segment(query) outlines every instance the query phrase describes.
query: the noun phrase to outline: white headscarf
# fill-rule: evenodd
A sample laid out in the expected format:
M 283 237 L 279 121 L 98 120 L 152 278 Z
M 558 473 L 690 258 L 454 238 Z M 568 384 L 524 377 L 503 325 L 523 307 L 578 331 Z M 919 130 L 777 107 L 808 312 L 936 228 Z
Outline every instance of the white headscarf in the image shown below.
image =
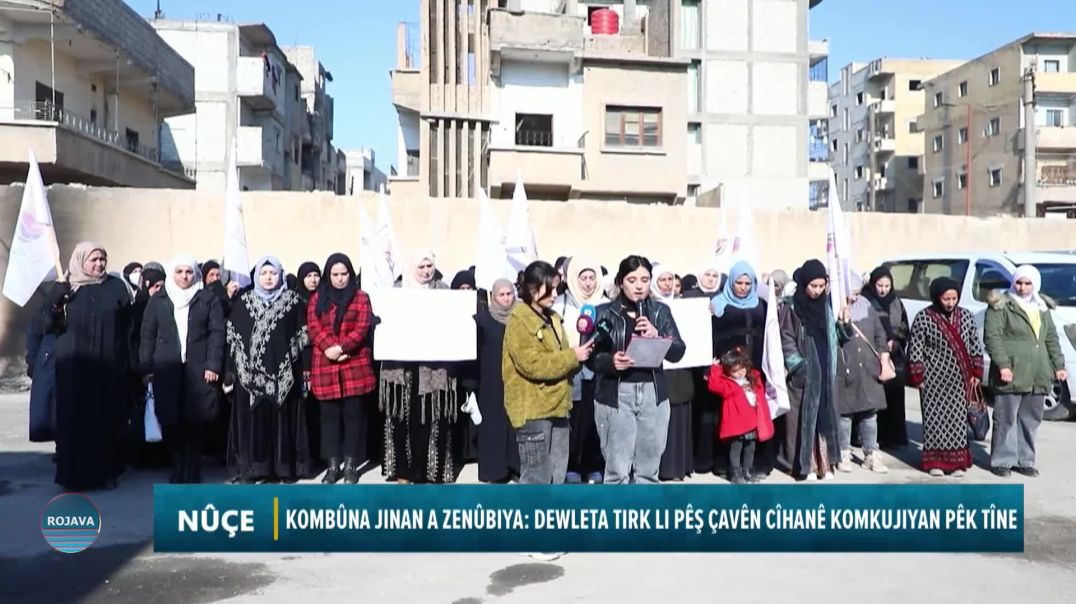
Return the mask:
M 1041 281 L 1041 275 L 1038 269 L 1032 265 L 1022 265 L 1016 269 L 1009 292 L 1011 297 L 1019 303 L 1027 308 L 1036 309 L 1041 312 L 1048 311 L 1047 304 L 1040 295 Z M 1016 282 L 1021 279 L 1026 279 L 1031 281 L 1032 285 L 1032 290 L 1031 294 L 1025 297 L 1017 293 L 1016 288 Z
M 180 253 L 173 257 L 168 265 L 165 280 L 165 291 L 174 308 L 174 318 L 179 338 L 182 362 L 186 362 L 186 357 L 189 311 L 190 305 L 197 294 L 204 286 L 199 265 L 194 256 L 188 253 Z M 187 267 L 192 269 L 194 273 L 191 285 L 185 289 L 180 287 L 175 281 L 175 270 L 180 267 Z
M 721 292 L 722 286 L 722 280 L 721 259 L 716 256 L 711 256 L 697 276 L 698 282 L 697 288 L 701 291 L 712 296 Z M 712 289 L 704 289 L 702 285 L 702 275 L 708 271 L 714 271 L 717 275 L 716 286 Z
M 434 253 L 428 250 L 423 250 L 416 253 L 411 257 L 411 261 L 403 275 L 403 287 L 410 288 L 430 288 L 434 281 L 432 274 L 429 281 L 425 283 L 419 282 L 417 276 L 418 266 L 428 259 L 431 263 L 436 271 L 436 259 Z
M 671 274 L 675 277 L 675 272 L 659 262 L 653 264 L 650 286 L 651 292 L 651 297 L 660 301 L 668 301 L 675 298 L 675 289 L 668 295 L 662 293 L 658 284 L 659 277 L 665 274 Z
M 580 257 L 572 257 L 565 264 L 563 268 L 568 291 L 574 299 L 578 306 L 591 305 L 596 306 L 603 302 L 602 274 L 599 264 Z M 579 283 L 579 275 L 588 270 L 595 273 L 595 289 L 589 296 L 585 296 Z

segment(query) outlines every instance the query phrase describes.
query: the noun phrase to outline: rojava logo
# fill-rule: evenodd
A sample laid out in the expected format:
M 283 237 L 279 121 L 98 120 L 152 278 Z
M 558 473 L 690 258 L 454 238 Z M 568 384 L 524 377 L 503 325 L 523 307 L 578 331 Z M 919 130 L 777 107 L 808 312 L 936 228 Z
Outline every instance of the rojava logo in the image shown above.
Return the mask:
M 76 493 L 66 493 L 53 498 L 44 508 L 41 520 L 41 532 L 46 541 L 56 550 L 63 553 L 78 553 L 90 547 L 99 537 L 101 526 L 101 516 L 93 502 L 84 495 Z

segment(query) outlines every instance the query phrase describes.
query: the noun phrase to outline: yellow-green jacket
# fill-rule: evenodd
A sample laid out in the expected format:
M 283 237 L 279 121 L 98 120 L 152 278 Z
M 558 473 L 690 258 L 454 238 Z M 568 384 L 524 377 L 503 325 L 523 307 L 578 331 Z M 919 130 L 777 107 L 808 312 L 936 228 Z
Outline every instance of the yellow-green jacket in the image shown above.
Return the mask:
M 502 371 L 506 412 L 512 426 L 519 429 L 529 420 L 567 417 L 572 405 L 572 375 L 581 367 L 569 345 L 560 315 L 552 311 L 549 325 L 529 306 L 522 303 L 516 305 L 507 319 L 502 360 Z

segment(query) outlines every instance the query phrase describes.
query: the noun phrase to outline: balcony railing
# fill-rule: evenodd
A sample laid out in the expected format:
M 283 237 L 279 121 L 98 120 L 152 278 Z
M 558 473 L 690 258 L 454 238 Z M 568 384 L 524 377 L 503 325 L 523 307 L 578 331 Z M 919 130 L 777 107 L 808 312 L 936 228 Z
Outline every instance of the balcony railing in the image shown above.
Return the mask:
M 159 154 L 156 148 L 128 141 L 125 135 L 96 124 L 96 120 L 91 120 L 66 109 L 57 106 L 49 102 L 27 102 L 16 103 L 14 110 L 14 119 L 55 123 L 69 130 L 100 141 L 115 148 L 130 152 L 154 163 L 161 164 Z
M 1064 186 L 1071 186 L 1076 185 L 1076 166 L 1043 166 L 1040 171 L 1039 185 Z
M 553 147 L 553 135 L 551 131 L 545 130 L 517 130 L 515 136 L 515 144 L 521 146 L 528 146 L 549 147 Z

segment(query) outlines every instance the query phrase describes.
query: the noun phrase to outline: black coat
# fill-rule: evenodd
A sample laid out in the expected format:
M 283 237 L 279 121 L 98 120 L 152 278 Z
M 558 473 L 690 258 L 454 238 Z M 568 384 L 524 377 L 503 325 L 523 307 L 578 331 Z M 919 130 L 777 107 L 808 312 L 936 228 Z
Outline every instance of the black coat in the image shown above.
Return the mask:
M 55 374 L 54 361 L 55 334 L 44 332 L 47 308 L 42 308 L 29 323 L 27 335 L 27 348 L 26 359 L 28 376 L 32 379 L 30 399 L 30 416 L 29 437 L 31 442 L 46 442 L 55 440 L 56 424 Z
M 487 310 L 480 310 L 475 317 L 478 328 L 478 346 L 477 399 L 483 418 L 478 428 L 479 480 L 483 482 L 494 482 L 508 479 L 511 473 L 519 473 L 520 464 L 516 433 L 508 419 L 504 402 L 504 385 L 502 373 L 502 362 L 505 325 L 495 320 Z
M 760 368 L 762 361 L 767 304 L 765 300 L 759 300 L 759 305 L 751 309 L 742 309 L 731 306 L 726 307 L 724 313 L 721 317 L 712 317 L 714 357 L 719 359 L 722 355 L 736 347 L 741 346 L 750 351 L 752 362 L 755 368 Z
M 156 414 L 162 425 L 173 425 L 187 421 L 212 421 L 219 413 L 220 397 L 219 383 L 207 384 L 203 373 L 207 370 L 223 375 L 225 348 L 225 328 L 224 317 L 219 298 L 210 291 L 203 289 L 196 294 L 189 307 L 186 362 L 182 362 L 178 331 L 175 321 L 173 304 L 163 289 L 151 298 L 143 316 L 139 351 L 140 367 L 143 373 L 152 375 Z

